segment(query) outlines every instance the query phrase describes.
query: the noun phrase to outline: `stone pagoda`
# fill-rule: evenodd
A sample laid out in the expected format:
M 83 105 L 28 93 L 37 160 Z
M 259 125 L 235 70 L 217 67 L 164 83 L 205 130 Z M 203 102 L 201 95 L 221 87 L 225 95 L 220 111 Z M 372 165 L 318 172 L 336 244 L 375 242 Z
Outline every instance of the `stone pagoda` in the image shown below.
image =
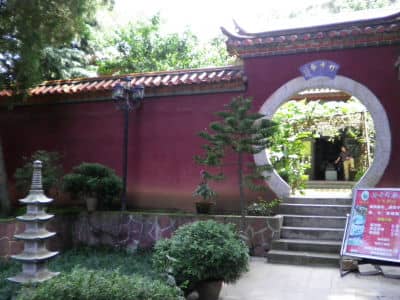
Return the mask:
M 14 277 L 8 278 L 11 281 L 19 283 L 32 283 L 45 281 L 59 274 L 51 272 L 47 269 L 47 261 L 58 254 L 58 252 L 47 251 L 45 243 L 47 239 L 55 235 L 55 233 L 47 231 L 44 224 L 55 215 L 46 214 L 45 207 L 54 200 L 45 196 L 42 186 L 42 176 L 41 172 L 42 166 L 42 162 L 37 160 L 33 164 L 33 172 L 31 189 L 27 197 L 18 200 L 27 206 L 26 214 L 17 217 L 17 219 L 25 224 L 25 232 L 14 235 L 15 239 L 24 241 L 24 248 L 23 252 L 17 255 L 13 255 L 12 258 L 18 261 L 22 262 L 22 272 Z

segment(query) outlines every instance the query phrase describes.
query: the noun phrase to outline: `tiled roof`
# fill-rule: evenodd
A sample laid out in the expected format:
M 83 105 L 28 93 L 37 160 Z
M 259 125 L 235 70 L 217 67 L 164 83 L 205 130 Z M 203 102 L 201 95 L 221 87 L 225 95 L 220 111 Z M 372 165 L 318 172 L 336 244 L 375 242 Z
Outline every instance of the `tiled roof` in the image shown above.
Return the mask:
M 5 97 L 12 96 L 12 91 L 8 90 L 0 90 L 0 97 Z
M 400 43 L 400 12 L 382 17 L 314 26 L 256 33 L 250 33 L 244 30 L 236 24 L 236 34 L 231 33 L 224 28 L 221 28 L 223 33 L 228 37 L 227 46 L 230 53 L 241 57 L 262 56 L 276 55 L 337 49 L 374 46 L 396 44 Z
M 111 92 L 112 88 L 124 78 L 127 76 L 132 76 L 132 85 L 144 85 L 146 89 L 146 95 L 155 94 L 161 90 L 167 93 L 169 90 L 174 92 L 188 88 L 198 87 L 200 89 L 203 87 L 211 89 L 228 87 L 228 88 L 240 88 L 247 80 L 245 75 L 241 66 L 230 66 L 226 67 L 194 69 L 171 71 L 158 72 L 136 73 L 117 76 L 107 76 L 91 78 L 83 78 L 67 80 L 63 80 L 47 81 L 29 90 L 29 94 L 30 98 L 55 95 L 60 96 L 73 96 L 92 93 Z M 0 97 L 4 97 L 11 96 L 13 92 L 6 90 L 0 91 Z

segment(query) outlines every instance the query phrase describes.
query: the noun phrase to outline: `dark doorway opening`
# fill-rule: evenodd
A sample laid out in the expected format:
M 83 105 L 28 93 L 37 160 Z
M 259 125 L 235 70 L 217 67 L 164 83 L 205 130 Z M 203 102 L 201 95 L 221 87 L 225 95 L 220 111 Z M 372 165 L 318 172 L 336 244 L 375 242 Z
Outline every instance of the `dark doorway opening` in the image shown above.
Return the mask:
M 321 137 L 315 139 L 314 148 L 314 155 L 312 167 L 313 167 L 313 176 L 312 180 L 326 180 L 326 170 L 332 170 L 340 171 L 337 174 L 337 180 L 342 180 L 342 174 L 341 170 L 337 170 L 334 162 L 340 152 L 340 148 L 343 143 L 338 139 L 332 140 L 328 137 Z

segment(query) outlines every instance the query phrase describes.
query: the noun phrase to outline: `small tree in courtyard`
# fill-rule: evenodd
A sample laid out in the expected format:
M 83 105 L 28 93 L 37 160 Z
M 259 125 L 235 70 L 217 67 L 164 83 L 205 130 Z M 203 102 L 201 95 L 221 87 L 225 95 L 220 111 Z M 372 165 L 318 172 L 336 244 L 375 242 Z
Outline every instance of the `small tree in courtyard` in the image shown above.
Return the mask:
M 233 157 L 237 168 L 238 185 L 240 196 L 240 205 L 242 220 L 241 229 L 244 230 L 244 223 L 246 211 L 246 201 L 243 189 L 247 188 L 256 192 L 264 192 L 266 188 L 264 183 L 265 175 L 265 171 L 271 170 L 271 166 L 267 165 L 257 166 L 253 163 L 245 163 L 248 156 L 264 151 L 270 145 L 270 138 L 276 129 L 273 122 L 264 118 L 263 114 L 250 112 L 252 105 L 252 99 L 240 96 L 233 99 L 230 103 L 226 105 L 226 110 L 215 113 L 221 120 L 212 123 L 209 126 L 212 132 L 202 131 L 198 135 L 209 142 L 201 147 L 206 151 L 203 155 L 194 157 L 197 163 L 211 167 L 220 167 L 225 165 L 225 161 L 228 156 Z M 205 171 L 205 176 L 210 179 L 221 180 L 225 178 L 224 173 L 214 174 Z

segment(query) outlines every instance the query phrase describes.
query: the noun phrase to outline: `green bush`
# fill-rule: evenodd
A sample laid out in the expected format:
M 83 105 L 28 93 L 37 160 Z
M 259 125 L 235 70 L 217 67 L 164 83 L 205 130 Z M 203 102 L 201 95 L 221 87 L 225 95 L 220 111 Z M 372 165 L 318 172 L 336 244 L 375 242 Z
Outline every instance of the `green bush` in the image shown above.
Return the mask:
M 16 189 L 23 194 L 27 194 L 30 188 L 33 170 L 33 162 L 36 160 L 40 160 L 42 163 L 42 178 L 43 188 L 46 193 L 48 193 L 50 189 L 54 188 L 58 189 L 60 187 L 63 170 L 60 162 L 61 158 L 60 154 L 56 152 L 49 152 L 42 150 L 38 150 L 31 155 L 31 157 L 23 157 L 24 164 L 21 168 L 17 168 L 14 174 L 14 177 L 16 181 Z
M 18 295 L 17 300 L 61 300 L 115 300 L 173 300 L 182 299 L 182 291 L 175 286 L 170 286 L 159 280 L 152 280 L 148 278 L 137 275 L 130 276 L 122 274 L 118 271 L 108 271 L 90 270 L 78 267 L 73 269 L 71 273 L 62 274 L 35 287 L 24 288 Z
M 368 170 L 364 167 L 360 167 L 362 168 L 358 169 L 354 176 L 353 180 L 357 182 L 361 179 L 366 172 Z
M 64 176 L 63 181 L 63 186 L 64 190 L 70 193 L 73 197 L 93 196 L 97 197 L 102 208 L 110 208 L 112 201 L 116 198 L 118 198 L 122 188 L 122 181 L 120 177 L 115 174 L 114 170 L 98 163 L 83 163 L 73 168 L 73 172 Z
M 274 215 L 281 202 L 281 200 L 279 199 L 275 199 L 269 202 L 265 200 L 262 199 L 255 202 L 248 206 L 247 210 L 247 214 L 249 215 L 260 216 L 270 216 Z
M 222 224 L 208 219 L 208 221 L 200 221 L 190 224 L 182 226 L 178 228 L 172 238 L 158 241 L 155 247 L 155 252 L 153 256 L 153 261 L 157 271 L 170 273 L 175 277 L 176 283 L 187 291 L 192 289 L 197 282 L 207 280 L 222 280 L 226 282 L 234 282 L 248 269 L 249 251 L 245 243 L 241 240 L 236 232 L 233 224 Z
M 13 296 L 19 288 L 19 284 L 13 283 L 7 280 L 8 277 L 10 277 L 14 276 L 21 271 L 20 269 L 20 265 L 15 262 L 16 261 L 6 260 L 0 257 L 0 299 L 3 300 L 9 300 L 13 299 Z

